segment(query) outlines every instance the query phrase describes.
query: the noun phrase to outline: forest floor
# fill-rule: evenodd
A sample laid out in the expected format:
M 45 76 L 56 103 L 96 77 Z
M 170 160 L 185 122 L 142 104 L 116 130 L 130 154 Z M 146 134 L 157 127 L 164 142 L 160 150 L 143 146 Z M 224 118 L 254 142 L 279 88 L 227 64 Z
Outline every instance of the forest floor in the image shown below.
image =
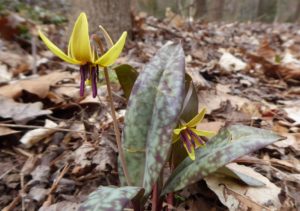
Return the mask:
M 128 40 L 122 56 L 118 59 L 118 63 L 128 63 L 140 71 L 160 47 L 169 40 L 180 41 L 184 47 L 186 58 L 186 69 L 196 85 L 199 99 L 199 107 L 206 107 L 207 111 L 205 122 L 200 126 L 210 130 L 218 131 L 222 126 L 239 123 L 272 130 L 287 138 L 251 154 L 238 159 L 236 167 L 251 178 L 253 173 L 249 168 L 268 181 L 267 187 L 253 188 L 219 180 L 212 176 L 177 193 L 175 208 L 179 210 L 227 210 L 237 201 L 241 210 L 247 210 L 248 206 L 277 210 L 296 210 L 300 208 L 300 26 L 291 24 L 233 23 L 229 24 L 196 22 L 188 23 L 177 16 L 160 20 L 140 14 L 134 18 L 133 40 Z M 92 98 L 91 90 L 87 89 L 84 97 L 79 96 L 79 85 L 80 81 L 78 67 L 65 63 L 52 55 L 38 38 L 32 39 L 32 34 L 36 34 L 36 24 L 28 19 L 24 19 L 15 12 L 0 16 L 0 80 L 1 84 L 0 89 L 0 208 L 6 210 L 75 210 L 86 196 L 101 185 L 118 185 L 117 162 L 117 151 L 104 80 L 100 77 L 99 98 Z M 121 130 L 126 109 L 126 101 L 116 77 L 112 71 L 114 98 Z M 68 38 L 63 37 L 65 30 L 61 25 L 47 24 L 42 27 L 53 42 L 63 44 Z M 228 189 L 226 195 L 220 183 L 225 184 Z

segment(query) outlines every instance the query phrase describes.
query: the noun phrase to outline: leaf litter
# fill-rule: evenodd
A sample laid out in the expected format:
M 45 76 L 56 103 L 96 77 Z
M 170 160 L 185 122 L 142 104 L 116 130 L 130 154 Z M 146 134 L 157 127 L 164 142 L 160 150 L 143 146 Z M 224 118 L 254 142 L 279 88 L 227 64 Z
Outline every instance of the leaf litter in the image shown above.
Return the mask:
M 299 209 L 300 203 L 299 157 L 300 153 L 299 97 L 300 73 L 300 59 L 299 26 L 290 24 L 236 23 L 227 24 L 194 22 L 191 26 L 182 19 L 175 20 L 168 18 L 160 20 L 142 14 L 134 17 L 134 41 L 127 41 L 126 52 L 119 60 L 120 63 L 129 63 L 139 72 L 160 47 L 169 40 L 181 40 L 186 54 L 186 68 L 194 80 L 199 98 L 199 108 L 207 107 L 208 115 L 199 128 L 217 131 L 223 126 L 238 123 L 272 130 L 288 138 L 238 159 L 232 165 L 244 164 L 243 168 L 231 167 L 249 182 L 266 184 L 260 187 L 247 186 L 240 181 L 223 175 L 211 175 L 196 184 L 177 193 L 180 199 L 174 206 L 180 210 L 193 210 L 216 207 L 221 210 L 250 209 Z M 19 210 L 23 208 L 30 210 L 39 210 L 76 209 L 81 201 L 99 186 L 118 185 L 116 144 L 114 139 L 112 121 L 106 101 L 106 91 L 100 87 L 100 99 L 92 99 L 88 88 L 84 97 L 79 97 L 79 73 L 75 68 L 57 60 L 41 49 L 37 54 L 38 62 L 34 63 L 30 50 L 24 48 L 23 44 L 5 38 L 1 38 L 5 51 L 1 51 L 0 60 L 1 77 L 0 98 L 1 107 L 0 166 L 0 209 Z M 126 103 L 119 84 L 115 83 L 113 87 L 116 108 L 119 113 L 119 119 L 122 128 Z M 58 33 L 64 32 L 63 27 L 46 25 L 43 27 L 56 28 Z M 42 129 L 46 121 L 52 121 L 51 127 Z M 28 24 L 25 19 L 17 24 Z M 21 32 L 11 30 L 16 35 Z M 37 67 L 37 74 L 32 70 Z

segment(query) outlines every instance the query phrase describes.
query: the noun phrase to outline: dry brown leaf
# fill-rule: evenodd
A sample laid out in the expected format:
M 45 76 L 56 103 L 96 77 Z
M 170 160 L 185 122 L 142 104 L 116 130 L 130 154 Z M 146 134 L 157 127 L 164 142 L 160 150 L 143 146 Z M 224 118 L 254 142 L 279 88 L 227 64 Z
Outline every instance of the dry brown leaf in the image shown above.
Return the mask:
M 240 59 L 231 54 L 232 53 L 227 52 L 223 52 L 223 54 L 220 59 L 219 64 L 221 68 L 227 72 L 236 72 L 244 70 L 247 68 L 247 64 Z
M 171 8 L 169 7 L 168 6 L 165 10 L 165 22 L 166 20 L 168 24 L 173 27 L 178 28 L 182 27 L 185 23 L 185 21 L 183 17 L 173 12 Z
M 197 129 L 199 130 L 203 130 L 212 131 L 218 133 L 218 132 L 225 124 L 225 122 L 215 121 L 217 122 L 203 122 L 198 125 L 197 124 Z
M 199 73 L 198 68 L 198 67 L 196 68 L 186 68 L 186 72 L 191 76 L 193 83 L 195 86 L 195 87 L 200 89 L 203 88 L 211 88 L 211 86 L 209 82 Z
M 32 58 L 27 55 L 21 55 L 11 52 L 7 52 L 1 51 L 0 54 L 0 61 L 3 63 L 8 65 L 11 72 L 15 75 L 19 73 L 28 71 L 31 68 L 29 63 L 27 62 Z
M 294 125 L 300 125 L 300 111 L 299 100 L 298 102 L 294 102 L 294 106 L 292 106 L 284 108 L 284 109 L 287 113 L 287 116 L 294 121 Z
M 47 189 L 40 187 L 36 186 L 31 188 L 29 194 L 28 192 L 28 197 L 40 203 L 40 202 L 44 201 L 48 194 L 48 189 Z
M 24 135 L 19 141 L 27 147 L 30 147 L 45 138 L 49 136 L 55 132 L 54 128 L 58 128 L 60 126 L 54 122 L 50 120 L 46 119 L 45 124 L 45 128 L 40 128 L 29 131 L 26 133 Z
M 0 87 L 0 94 L 1 96 L 5 96 L 13 98 L 15 98 L 21 95 L 23 89 L 29 92 L 37 95 L 41 98 L 45 98 L 49 92 L 50 86 L 55 84 L 60 81 L 67 78 L 71 78 L 71 77 L 70 73 L 66 72 L 60 72 L 56 71 L 47 75 L 32 79 L 28 79 L 16 82 L 17 83 L 7 85 L 2 87 Z
M 2 65 L 0 62 L 0 83 L 7 82 L 11 80 L 12 78 L 12 73 L 8 71 L 8 69 L 6 65 Z
M 254 63 L 258 63 L 258 64 L 262 65 L 264 73 L 267 77 L 277 78 L 287 80 L 285 81 L 290 81 L 291 79 L 296 80 L 300 80 L 300 67 L 296 66 L 292 64 L 277 64 L 269 61 L 263 57 L 255 55 L 256 54 L 247 53 L 247 57 Z
M 1 125 L 0 130 L 0 136 L 4 136 L 18 133 L 21 131 L 17 131 L 6 127 L 2 127 Z
M 89 153 L 93 152 L 95 149 L 95 148 L 92 144 L 88 142 L 84 142 L 82 145 L 73 152 L 72 156 L 76 165 L 73 169 L 71 173 L 80 175 L 84 173 L 86 169 L 90 167 L 92 165 L 92 161 L 90 159 Z
M 115 169 L 117 163 L 116 154 L 112 147 L 109 146 L 109 144 L 110 140 L 109 140 L 104 136 L 102 136 L 99 145 L 100 145 L 98 150 L 97 153 L 94 154 L 93 159 L 93 164 L 95 164 L 97 165 L 96 170 L 100 172 L 106 171 L 108 165 L 112 167 L 112 169 Z
M 271 161 L 270 162 L 272 166 L 279 168 L 284 169 L 290 172 L 299 173 L 300 173 L 300 162 L 297 160 L 294 161 L 290 160 L 281 160 L 273 158 L 269 160 Z
M 259 185 L 256 186 L 262 186 L 261 184 L 265 184 L 263 179 L 260 179 L 261 174 L 260 174 L 253 169 L 249 167 L 242 165 L 240 165 L 236 163 L 230 163 L 225 166 L 239 176 L 242 180 L 248 184 L 259 184 Z M 252 185 L 254 186 L 256 185 Z
M 69 211 L 74 210 L 78 210 L 80 206 L 80 204 L 68 201 L 63 201 L 53 204 L 48 207 L 42 207 L 38 210 L 41 211 L 53 211 L 64 210 L 66 211 L 71 210 Z
M 274 146 L 281 148 L 285 148 L 290 147 L 299 152 L 300 152 L 300 134 L 298 133 L 279 133 L 283 136 L 287 138 L 286 139 L 273 143 Z
M 50 114 L 53 113 L 49 110 L 43 110 L 42 108 L 43 106 L 41 102 L 31 103 L 23 104 L 25 103 L 18 103 L 9 98 L 4 97 L 0 95 L 0 108 L 1 106 L 0 112 L 0 116 L 3 118 L 12 118 L 15 122 L 20 123 L 25 123 L 39 116 Z
M 248 210 L 250 209 L 252 211 L 270 211 L 272 210 L 264 206 L 260 205 L 257 203 L 253 201 L 248 197 L 244 196 L 246 195 L 240 194 L 238 193 L 225 186 L 224 187 L 224 196 L 225 194 L 229 196 L 230 195 L 234 196 L 241 204 L 239 206 L 239 210 Z
M 237 108 L 241 108 L 245 103 L 251 104 L 252 103 L 248 99 L 237 96 L 234 96 L 226 93 L 229 91 L 229 86 L 219 84 L 216 86 L 216 90 L 209 90 L 201 91 L 198 93 L 199 103 L 200 107 L 206 107 L 207 111 L 207 114 L 209 114 L 213 111 L 217 109 L 221 108 L 221 103 L 229 100 L 232 106 Z
M 45 165 L 41 164 L 42 165 L 39 165 L 31 172 L 32 180 L 38 182 L 44 183 L 48 183 L 51 170 L 50 166 L 49 165 Z
M 53 91 L 57 94 L 61 96 L 65 96 L 73 99 L 76 99 L 80 97 L 79 92 L 79 87 L 71 86 L 62 86 L 57 88 Z M 74 85 L 73 83 L 72 85 Z
M 278 197 L 280 190 L 277 186 L 272 183 L 265 177 L 259 174 L 255 177 L 263 181 L 267 185 L 262 187 L 249 187 L 236 182 L 230 178 L 219 175 L 214 174 L 209 176 L 204 179 L 211 190 L 215 192 L 222 203 L 228 207 L 228 209 L 233 211 L 240 210 L 248 210 L 249 207 L 252 210 L 263 210 L 264 207 L 271 210 L 279 210 L 281 204 Z M 224 184 L 226 187 L 227 191 L 224 190 Z

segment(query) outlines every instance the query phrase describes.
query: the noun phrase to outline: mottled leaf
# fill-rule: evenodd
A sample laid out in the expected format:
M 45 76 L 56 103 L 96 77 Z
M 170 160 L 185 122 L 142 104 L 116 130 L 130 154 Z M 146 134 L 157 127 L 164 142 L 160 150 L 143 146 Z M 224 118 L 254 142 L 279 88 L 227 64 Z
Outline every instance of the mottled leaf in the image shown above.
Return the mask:
M 127 186 L 123 187 L 101 187 L 89 195 L 87 199 L 81 206 L 79 210 L 82 211 L 110 211 L 112 210 L 117 211 L 121 211 L 128 206 L 131 201 L 135 196 L 141 192 L 143 192 L 143 189 L 139 187 Z
M 124 92 L 125 98 L 128 100 L 133 86 L 138 76 L 138 72 L 131 66 L 126 64 L 122 64 L 114 68 L 120 84 L 122 89 Z
M 163 194 L 170 192 L 179 190 L 190 184 L 195 182 L 215 171 L 219 168 L 241 156 L 249 153 L 281 139 L 283 138 L 271 131 L 240 125 L 235 125 L 224 129 L 207 143 L 206 147 L 196 149 L 196 160 L 192 161 L 190 158 L 186 158 L 174 171 L 165 185 L 163 190 Z
M 160 172 L 167 158 L 171 146 L 172 138 L 172 131 L 176 124 L 182 105 L 184 90 L 184 55 L 183 50 L 180 44 L 169 43 L 163 46 L 139 75 L 132 90 L 127 109 L 125 119 L 125 124 L 123 132 L 123 139 L 122 143 L 132 185 L 145 187 L 147 194 L 151 191 L 152 186 L 157 179 Z

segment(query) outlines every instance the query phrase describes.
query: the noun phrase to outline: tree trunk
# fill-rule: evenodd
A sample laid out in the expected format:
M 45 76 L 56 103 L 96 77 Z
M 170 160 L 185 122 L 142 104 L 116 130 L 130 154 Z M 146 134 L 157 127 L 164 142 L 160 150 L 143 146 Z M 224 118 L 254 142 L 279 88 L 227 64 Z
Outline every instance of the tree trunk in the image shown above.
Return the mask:
M 207 14 L 207 5 L 206 0 L 195 0 L 196 4 L 196 18 L 199 18 L 204 19 L 204 18 Z
M 211 0 L 213 1 L 208 1 L 207 4 L 208 20 L 211 21 L 221 21 L 223 16 L 224 4 L 224 0 Z
M 128 31 L 130 36 L 131 25 L 130 6 L 130 0 L 120 0 L 122 1 L 116 0 L 69 0 L 71 5 L 69 32 L 71 32 L 74 22 L 78 16 L 80 12 L 85 12 L 87 15 L 89 23 L 89 28 L 90 34 L 94 33 L 99 32 L 99 25 L 102 25 L 108 32 L 112 37 L 113 41 L 117 40 L 123 31 Z
M 258 8 L 258 16 L 257 14 L 258 21 L 260 21 L 273 22 L 276 18 L 277 12 L 278 14 L 277 2 L 282 0 L 260 0 Z

